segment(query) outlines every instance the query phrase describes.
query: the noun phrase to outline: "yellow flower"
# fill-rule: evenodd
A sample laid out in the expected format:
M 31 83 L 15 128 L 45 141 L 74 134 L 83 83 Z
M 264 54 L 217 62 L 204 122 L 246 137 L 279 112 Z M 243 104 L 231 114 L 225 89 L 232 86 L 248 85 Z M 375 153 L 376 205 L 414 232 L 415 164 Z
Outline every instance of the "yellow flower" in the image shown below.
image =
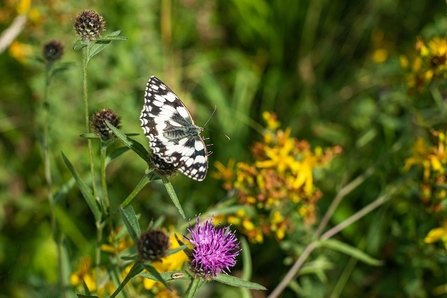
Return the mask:
M 220 161 L 216 161 L 214 164 L 218 171 L 216 172 L 212 172 L 211 175 L 214 179 L 220 180 L 224 180 L 226 182 L 231 182 L 233 178 L 235 159 L 231 158 L 230 158 L 226 166 L 223 165 Z
M 189 260 L 188 259 L 184 251 L 180 251 L 170 255 L 157 262 L 154 262 L 151 264 L 159 273 L 172 271 L 181 269 L 185 261 Z M 159 283 L 159 282 L 145 278 L 143 284 L 145 289 L 149 289 L 153 288 L 155 284 Z M 175 234 L 170 234 L 170 249 L 174 249 L 180 246 L 175 238 Z M 181 237 L 178 233 L 176 237 Z
M 267 125 L 267 129 L 271 130 L 275 130 L 280 127 L 280 123 L 277 119 L 275 114 L 266 111 L 262 114 L 264 121 L 265 121 Z
M 383 48 L 381 48 L 376 50 L 375 50 L 372 55 L 372 58 L 375 63 L 380 64 L 386 61 L 388 57 L 389 54 L 387 50 Z
M 446 248 L 447 248 L 447 222 L 445 223 L 444 223 L 442 227 L 439 227 L 431 230 L 425 238 L 424 241 L 426 243 L 433 243 L 441 240 L 443 241 Z
M 25 63 L 26 61 L 27 56 L 29 56 L 33 53 L 31 46 L 21 43 L 17 41 L 13 41 L 10 46 L 9 49 L 9 54 L 17 60 L 22 63 Z
M 114 285 L 112 281 L 101 282 L 99 289 L 96 289 L 96 285 L 98 277 L 96 275 L 97 272 L 95 268 L 92 268 L 92 262 L 90 257 L 88 256 L 82 258 L 79 262 L 78 268 L 75 272 L 71 274 L 70 279 L 70 284 L 75 287 L 83 287 L 85 283 L 89 290 L 96 293 L 101 298 L 105 293 L 112 294 L 114 290 Z M 100 271 L 101 276 L 106 272 L 102 267 Z M 100 276 L 99 280 L 103 280 Z

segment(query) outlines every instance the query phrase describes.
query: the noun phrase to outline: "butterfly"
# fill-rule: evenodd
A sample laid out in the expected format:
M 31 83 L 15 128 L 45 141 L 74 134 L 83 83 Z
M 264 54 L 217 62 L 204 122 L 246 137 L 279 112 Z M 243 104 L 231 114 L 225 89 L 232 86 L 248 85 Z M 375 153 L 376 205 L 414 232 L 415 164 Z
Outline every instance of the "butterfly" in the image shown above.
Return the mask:
M 190 178 L 200 181 L 204 180 L 208 169 L 208 152 L 204 140 L 201 135 L 203 128 L 195 125 L 190 113 L 185 105 L 173 91 L 157 77 L 153 76 L 148 81 L 145 92 L 143 108 L 140 115 L 141 125 L 145 135 L 149 140 L 149 145 L 155 158 L 151 159 L 156 161 L 155 167 L 159 163 L 163 168 L 170 167 L 181 172 Z

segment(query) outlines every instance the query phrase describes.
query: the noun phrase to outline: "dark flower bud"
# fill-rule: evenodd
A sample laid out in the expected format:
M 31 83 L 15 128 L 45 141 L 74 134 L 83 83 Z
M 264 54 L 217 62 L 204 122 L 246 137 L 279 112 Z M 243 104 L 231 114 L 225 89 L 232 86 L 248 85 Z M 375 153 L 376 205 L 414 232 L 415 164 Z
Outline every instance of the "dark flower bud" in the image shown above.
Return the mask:
M 62 43 L 58 41 L 54 40 L 53 40 L 46 43 L 43 48 L 43 57 L 49 62 L 53 62 L 60 59 L 62 56 L 64 51 L 64 47 Z
M 96 40 L 100 38 L 101 34 L 105 29 L 105 22 L 102 16 L 92 10 L 84 10 L 78 14 L 74 21 L 74 27 L 76 34 L 80 36 L 83 40 L 87 41 L 92 40 Z
M 113 138 L 113 133 L 106 124 L 105 121 L 109 121 L 115 128 L 120 128 L 120 118 L 117 113 L 110 109 L 103 109 L 98 112 L 92 116 L 91 123 L 91 128 L 93 132 L 97 135 L 103 140 L 107 140 Z
M 170 243 L 169 236 L 161 230 L 157 230 L 151 229 L 142 234 L 137 241 L 137 246 L 138 252 L 140 256 L 143 261 L 159 261 L 167 255 L 167 251 L 170 247 Z
M 148 163 L 151 169 L 159 176 L 163 176 L 167 177 L 171 176 L 177 172 L 177 167 L 174 166 L 174 165 L 167 162 L 158 156 L 154 154 L 150 154 L 148 158 Z

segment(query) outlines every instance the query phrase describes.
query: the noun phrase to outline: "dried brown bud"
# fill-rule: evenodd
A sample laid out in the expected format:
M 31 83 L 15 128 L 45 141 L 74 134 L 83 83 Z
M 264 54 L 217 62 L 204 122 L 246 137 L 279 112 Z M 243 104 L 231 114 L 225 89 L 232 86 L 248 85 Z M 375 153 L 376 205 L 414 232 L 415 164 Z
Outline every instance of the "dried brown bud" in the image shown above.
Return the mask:
M 105 29 L 105 22 L 102 16 L 92 10 L 84 10 L 78 14 L 74 21 L 74 27 L 76 34 L 80 36 L 82 39 L 87 41 L 92 40 L 96 40 L 100 38 L 101 34 Z
M 113 137 L 113 133 L 106 124 L 105 121 L 109 121 L 115 128 L 120 128 L 120 118 L 117 113 L 110 109 L 103 109 L 98 112 L 92 116 L 91 123 L 91 128 L 93 132 L 97 135 L 103 140 L 107 140 Z
M 170 243 L 169 236 L 161 230 L 157 230 L 151 229 L 142 234 L 137 241 L 137 246 L 138 252 L 140 256 L 143 261 L 158 261 L 167 255 L 167 251 L 170 247 Z
M 62 43 L 58 41 L 54 40 L 53 40 L 46 43 L 43 48 L 43 55 L 45 59 L 49 62 L 53 62 L 60 59 L 62 56 L 64 52 L 64 47 Z

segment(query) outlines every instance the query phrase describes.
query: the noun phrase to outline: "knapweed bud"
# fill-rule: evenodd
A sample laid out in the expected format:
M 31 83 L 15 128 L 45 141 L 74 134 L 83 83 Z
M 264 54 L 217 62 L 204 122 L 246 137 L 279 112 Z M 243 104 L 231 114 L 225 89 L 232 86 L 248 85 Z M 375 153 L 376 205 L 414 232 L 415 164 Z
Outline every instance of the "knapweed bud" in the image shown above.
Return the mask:
M 170 240 L 168 235 L 162 231 L 154 229 L 150 229 L 141 235 L 137 242 L 137 247 L 140 258 L 144 261 L 159 261 L 168 254 L 167 253 L 170 246 Z
M 174 166 L 174 165 L 167 162 L 155 154 L 149 154 L 148 159 L 148 163 L 151 169 L 152 170 L 159 176 L 163 176 L 168 177 L 174 175 L 177 171 L 177 167 Z
M 84 41 L 96 40 L 100 38 L 101 34 L 105 29 L 105 22 L 102 16 L 92 10 L 84 10 L 78 14 L 74 21 L 74 27 L 76 34 L 80 36 Z
M 92 116 L 91 123 L 91 128 L 93 132 L 97 135 L 103 140 L 107 140 L 113 138 L 113 133 L 106 124 L 105 121 L 109 121 L 115 128 L 120 128 L 120 118 L 117 113 L 110 109 L 102 109 Z
M 43 48 L 43 57 L 49 62 L 53 62 L 60 59 L 62 56 L 64 51 L 64 47 L 62 43 L 58 41 L 54 40 L 53 40 L 46 43 Z

